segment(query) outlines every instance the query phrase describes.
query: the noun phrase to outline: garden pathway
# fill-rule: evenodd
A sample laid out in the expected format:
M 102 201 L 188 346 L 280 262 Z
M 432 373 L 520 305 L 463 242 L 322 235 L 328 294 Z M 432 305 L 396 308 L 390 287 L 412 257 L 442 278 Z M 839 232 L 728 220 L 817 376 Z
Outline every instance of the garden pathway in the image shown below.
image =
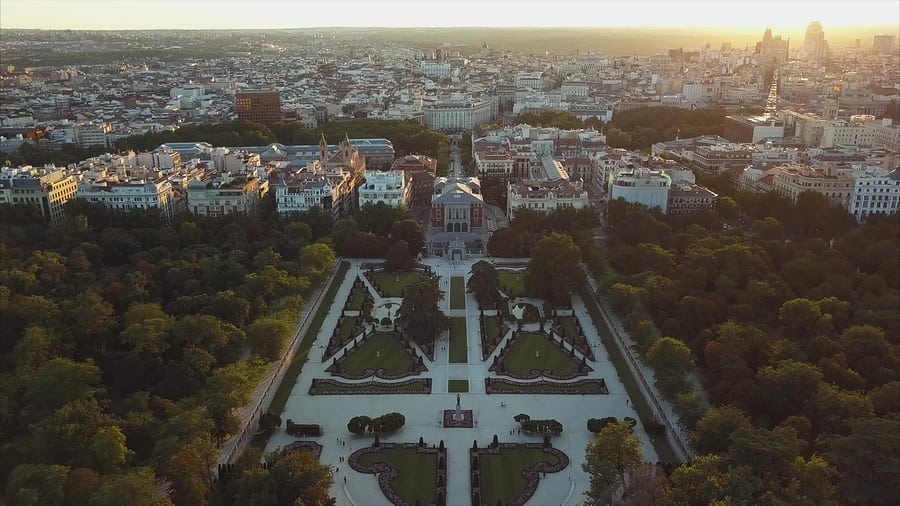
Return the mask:
M 597 347 L 594 351 L 600 361 L 589 364 L 595 369 L 583 378 L 604 378 L 610 395 L 560 395 L 484 394 L 484 378 L 497 376 L 487 370 L 491 361 L 482 362 L 477 305 L 471 293 L 466 295 L 466 310 L 448 311 L 452 315 L 466 317 L 469 364 L 448 364 L 449 341 L 445 338 L 437 343 L 433 362 L 426 359 L 428 371 L 417 377 L 432 379 L 432 395 L 307 395 L 312 379 L 332 377 L 323 371 L 331 361 L 322 362 L 324 345 L 331 336 L 362 261 L 351 260 L 351 267 L 323 324 L 318 342 L 321 347 L 314 347 L 289 399 L 283 417 L 298 423 L 317 423 L 323 426 L 324 436 L 314 439 L 323 446 L 321 461 L 337 468 L 332 492 L 339 506 L 386 506 L 390 504 L 380 491 L 374 476 L 355 473 L 338 457 L 348 457 L 354 450 L 371 445 L 372 438 L 351 435 L 346 428 L 347 421 L 354 416 L 364 414 L 376 416 L 393 411 L 404 413 L 407 425 L 397 433 L 381 439 L 387 442 L 417 442 L 420 436 L 430 445 L 443 440 L 448 449 L 448 506 L 470 505 L 468 450 L 475 441 L 485 447 L 496 433 L 501 442 L 539 442 L 541 438 L 515 434 L 516 424 L 512 418 L 519 413 L 527 413 L 533 418 L 556 418 L 564 424 L 564 433 L 553 440 L 553 444 L 569 456 L 571 463 L 563 472 L 548 475 L 542 480 L 529 505 L 575 505 L 583 503 L 583 495 L 589 484 L 587 475 L 581 468 L 586 446 L 592 436 L 584 427 L 588 418 L 637 416 L 627 400 L 624 388 L 608 360 L 584 306 L 574 297 L 573 306 L 589 341 Z M 468 379 L 470 392 L 461 394 L 461 408 L 473 410 L 476 424 L 473 429 L 446 429 L 439 426 L 443 410 L 454 408 L 457 394 L 447 392 L 448 379 Z M 440 259 L 425 259 L 442 279 L 444 290 L 451 276 L 467 277 L 474 260 L 453 263 Z M 275 432 L 266 448 L 270 451 L 292 442 L 294 438 L 285 433 L 282 427 Z M 646 434 L 639 432 L 643 451 L 648 460 L 656 462 L 656 455 Z M 373 292 L 376 306 L 382 300 Z

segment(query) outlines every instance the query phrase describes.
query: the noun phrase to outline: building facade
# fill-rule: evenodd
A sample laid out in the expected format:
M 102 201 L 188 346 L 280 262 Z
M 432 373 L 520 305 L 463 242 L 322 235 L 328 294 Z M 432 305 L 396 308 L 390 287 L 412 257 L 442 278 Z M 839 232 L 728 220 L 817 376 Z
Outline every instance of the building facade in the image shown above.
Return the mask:
M 409 178 L 409 185 L 411 186 L 410 205 L 414 207 L 422 207 L 431 205 L 431 197 L 433 193 L 434 182 L 437 163 L 436 159 L 422 155 L 410 155 L 395 160 L 391 170 L 404 172 Z
M 218 217 L 230 214 L 255 214 L 258 209 L 260 193 L 258 178 L 245 176 L 231 177 L 228 173 L 220 174 L 211 174 L 199 181 L 191 181 L 187 186 L 187 207 L 192 213 L 202 216 Z
M 804 192 L 812 192 L 819 193 L 828 199 L 830 203 L 847 208 L 854 188 L 854 180 L 847 170 L 841 170 L 831 164 L 821 168 L 807 165 L 789 165 L 776 168 L 772 186 L 776 192 L 796 202 L 800 194 Z
M 659 208 L 663 213 L 667 213 L 668 201 L 668 194 L 672 179 L 663 171 L 639 168 L 620 172 L 610 175 L 608 195 L 611 201 L 620 198 L 627 202 L 645 205 L 649 208 Z
M 280 93 L 277 91 L 244 91 L 236 93 L 235 98 L 235 110 L 239 120 L 245 120 L 265 124 L 272 124 L 282 120 Z
M 856 219 L 858 223 L 863 223 L 871 216 L 875 214 L 896 214 L 900 208 L 900 169 L 893 169 L 890 173 L 881 169 L 858 174 L 855 179 L 848 210 Z
M 494 105 L 490 102 L 484 101 L 465 101 L 467 102 L 443 103 L 438 103 L 430 105 L 424 107 L 424 115 L 425 125 L 433 130 L 454 132 L 459 131 L 472 130 L 477 126 L 491 122 L 493 118 Z
M 516 183 L 508 183 L 507 212 L 509 219 L 513 219 L 518 209 L 528 209 L 546 214 L 556 209 L 568 208 L 581 209 L 589 205 L 588 194 L 581 181 L 572 182 L 561 179 L 552 181 L 544 180 L 527 180 Z
M 697 185 L 674 184 L 670 189 L 668 195 L 667 214 L 674 215 L 687 215 L 702 211 L 715 209 L 717 203 L 718 195 L 707 188 Z
M 34 169 L 30 167 L 11 169 L 4 168 L 0 173 L 0 203 L 16 205 L 22 204 L 38 207 L 45 220 L 55 224 L 62 222 L 64 218 L 63 206 L 75 196 L 78 186 L 75 176 L 67 174 L 64 169 Z
M 370 172 L 366 175 L 365 180 L 358 190 L 360 208 L 367 204 L 373 205 L 381 203 L 394 207 L 402 206 L 409 208 L 412 194 L 410 181 L 403 171 Z
M 171 182 L 165 177 L 153 179 L 133 179 L 119 180 L 116 176 L 80 183 L 75 197 L 93 203 L 98 203 L 116 211 L 122 211 L 158 209 L 167 220 L 171 219 L 176 209 L 176 197 Z
M 435 180 L 430 226 L 434 229 L 447 232 L 482 233 L 484 228 L 483 199 L 480 182 L 477 178 L 455 178 L 449 179 L 441 177 Z

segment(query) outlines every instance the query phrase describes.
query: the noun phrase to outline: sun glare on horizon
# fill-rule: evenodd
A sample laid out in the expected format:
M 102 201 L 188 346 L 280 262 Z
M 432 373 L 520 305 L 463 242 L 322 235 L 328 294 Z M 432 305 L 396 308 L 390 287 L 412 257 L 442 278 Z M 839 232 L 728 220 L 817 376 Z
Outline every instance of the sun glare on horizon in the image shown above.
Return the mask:
M 826 0 L 817 2 L 809 1 L 778 2 L 770 0 L 736 1 L 695 0 L 687 2 L 578 0 L 545 1 L 401 0 L 376 1 L 342 0 L 326 2 L 270 0 L 3 0 L 0 10 L 0 28 L 102 30 L 179 29 L 263 29 L 319 27 L 616 27 L 725 28 L 752 29 L 764 27 L 805 27 L 811 20 L 818 20 L 826 27 L 869 26 L 900 26 L 897 1 L 871 0 L 852 2 Z

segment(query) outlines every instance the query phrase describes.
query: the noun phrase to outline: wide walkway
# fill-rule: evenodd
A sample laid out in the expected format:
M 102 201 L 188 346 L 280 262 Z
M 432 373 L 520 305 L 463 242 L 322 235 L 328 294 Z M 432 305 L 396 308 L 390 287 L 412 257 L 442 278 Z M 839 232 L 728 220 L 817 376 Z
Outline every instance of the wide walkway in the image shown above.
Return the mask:
M 324 345 L 332 334 L 362 261 L 351 260 L 351 267 L 322 326 L 317 346 L 313 348 L 287 404 L 283 418 L 299 423 L 317 423 L 323 426 L 324 436 L 314 439 L 323 445 L 322 462 L 336 467 L 335 484 L 332 492 L 340 506 L 386 506 L 391 505 L 379 490 L 375 476 L 356 473 L 345 463 L 339 463 L 339 456 L 347 457 L 355 450 L 372 444 L 372 438 L 355 436 L 347 431 L 346 424 L 355 415 L 377 416 L 394 410 L 406 416 L 406 426 L 398 433 L 382 438 L 385 442 L 417 442 L 420 436 L 429 444 L 438 444 L 442 439 L 448 449 L 448 506 L 462 506 L 470 503 L 468 450 L 477 439 L 479 446 L 487 445 L 496 433 L 501 442 L 540 442 L 540 438 L 509 434 L 519 426 L 512 419 L 517 413 L 526 413 L 533 418 L 557 418 L 564 426 L 564 434 L 553 439 L 553 444 L 569 456 L 571 463 L 567 470 L 544 477 L 528 505 L 581 505 L 589 478 L 580 466 L 584 462 L 585 447 L 593 435 L 585 429 L 588 418 L 637 416 L 631 405 L 583 304 L 576 296 L 573 301 L 574 311 L 594 349 L 597 361 L 588 363 L 594 369 L 586 378 L 605 378 L 610 395 L 485 395 L 484 379 L 497 376 L 487 370 L 491 362 L 482 362 L 477 305 L 472 294 L 466 294 L 466 310 L 449 310 L 449 278 L 456 276 L 467 278 L 474 260 L 452 262 L 441 259 L 429 258 L 424 261 L 440 276 L 440 287 L 447 291 L 442 309 L 450 316 L 463 316 L 467 319 L 468 364 L 449 364 L 449 340 L 445 335 L 437 345 L 434 361 L 425 360 L 429 371 L 419 376 L 432 378 L 432 393 L 428 395 L 359 395 L 309 396 L 307 392 L 314 378 L 331 378 L 322 359 Z M 470 392 L 461 394 L 461 408 L 474 410 L 476 426 L 471 429 L 447 429 L 439 427 L 442 411 L 455 407 L 456 393 L 447 393 L 447 381 L 453 379 L 468 380 Z M 267 451 L 294 441 L 281 427 L 271 438 Z M 649 439 L 639 431 L 645 458 L 654 463 L 657 458 Z M 376 307 L 382 300 L 373 292 Z

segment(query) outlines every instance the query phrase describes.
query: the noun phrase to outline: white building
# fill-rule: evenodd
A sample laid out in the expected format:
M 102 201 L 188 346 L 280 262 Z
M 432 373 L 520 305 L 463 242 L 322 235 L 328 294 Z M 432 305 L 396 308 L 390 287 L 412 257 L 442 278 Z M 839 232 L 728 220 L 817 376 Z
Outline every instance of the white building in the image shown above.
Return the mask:
M 181 154 L 176 151 L 168 149 L 158 149 L 152 152 L 139 153 L 137 156 L 137 164 L 146 167 L 159 168 L 165 170 L 170 170 L 181 166 L 182 159 Z
M 99 203 L 111 209 L 121 211 L 128 211 L 138 209 L 146 210 L 156 208 L 160 210 L 167 220 L 171 218 L 175 211 L 175 195 L 170 181 L 164 177 L 153 180 L 143 179 L 130 179 L 120 181 L 115 175 L 101 180 L 83 182 L 78 185 L 76 197 L 92 203 Z
M 412 186 L 407 180 L 403 171 L 367 172 L 364 183 L 359 187 L 359 206 L 382 203 L 394 207 L 404 206 L 409 209 L 412 193 Z
M 871 168 L 867 170 L 859 170 L 854 173 L 855 179 L 849 205 L 848 210 L 856 219 L 860 223 L 865 222 L 869 216 L 880 213 L 889 215 L 897 213 L 900 208 L 900 169 L 895 169 L 890 172 L 880 168 Z
M 847 208 L 854 188 L 854 180 L 850 169 L 842 169 L 832 165 L 826 165 L 822 168 L 806 165 L 788 165 L 776 168 L 773 183 L 773 189 L 778 193 L 796 202 L 800 194 L 804 192 L 811 192 L 820 193 L 833 204 Z
M 567 99 L 570 97 L 586 97 L 588 94 L 588 86 L 586 82 L 582 81 L 567 80 L 562 83 L 560 90 L 563 98 Z
M 609 190 L 610 200 L 621 198 L 628 202 L 645 205 L 649 208 L 660 208 L 663 213 L 667 213 L 668 194 L 671 183 L 670 177 L 663 171 L 640 168 L 632 170 L 623 171 L 609 177 Z
M 451 67 L 449 63 L 436 61 L 421 61 L 421 67 L 422 73 L 426 76 L 432 78 L 440 78 L 449 77 L 451 72 Z
M 96 146 L 107 146 L 107 140 L 106 135 L 108 128 L 97 125 L 90 124 L 74 125 L 74 139 L 76 144 L 81 148 Z
M 819 147 L 854 146 L 872 146 L 875 139 L 875 130 L 864 123 L 860 122 L 851 122 L 839 120 L 836 120 L 827 122 L 824 127 L 821 141 Z
M 876 123 L 871 126 L 874 137 L 874 146 L 878 147 L 882 147 L 891 151 L 900 152 L 900 125 L 892 124 L 891 118 L 885 118 L 880 123 Z
M 543 90 L 545 80 L 541 72 L 521 72 L 516 75 L 515 82 L 516 88 L 529 88 L 533 90 Z
M 458 131 L 471 130 L 476 126 L 488 123 L 492 121 L 494 109 L 492 103 L 485 101 L 466 101 L 462 102 L 436 103 L 424 107 L 424 115 L 425 125 L 429 128 L 440 131 Z
M 543 180 L 526 180 L 516 183 L 508 183 L 507 215 L 512 220 L 517 210 L 524 208 L 547 214 L 555 209 L 568 208 L 582 209 L 588 205 L 588 194 L 581 181 L 571 182 L 565 179 L 558 179 L 553 181 Z

